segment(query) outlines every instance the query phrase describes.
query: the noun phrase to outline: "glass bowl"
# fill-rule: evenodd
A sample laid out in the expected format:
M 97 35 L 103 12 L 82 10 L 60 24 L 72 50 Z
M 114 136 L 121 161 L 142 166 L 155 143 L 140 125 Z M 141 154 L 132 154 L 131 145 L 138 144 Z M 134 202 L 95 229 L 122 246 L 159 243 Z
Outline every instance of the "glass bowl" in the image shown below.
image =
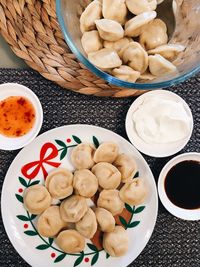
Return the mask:
M 162 88 L 174 85 L 184 81 L 200 71 L 200 22 L 199 18 L 200 14 L 200 7 L 199 0 L 174 0 L 174 9 L 176 21 L 176 25 L 175 30 L 169 43 L 178 43 L 186 46 L 186 49 L 178 55 L 178 56 L 173 63 L 177 66 L 178 72 L 159 77 L 151 81 L 138 82 L 134 83 L 123 81 L 101 70 L 93 65 L 87 58 L 87 56 L 84 51 L 81 44 L 81 35 L 79 19 L 82 12 L 91 1 L 89 0 L 56 0 L 56 8 L 58 20 L 65 39 L 69 47 L 78 59 L 81 62 L 92 72 L 99 77 L 111 84 L 127 88 L 132 88 L 142 90 Z

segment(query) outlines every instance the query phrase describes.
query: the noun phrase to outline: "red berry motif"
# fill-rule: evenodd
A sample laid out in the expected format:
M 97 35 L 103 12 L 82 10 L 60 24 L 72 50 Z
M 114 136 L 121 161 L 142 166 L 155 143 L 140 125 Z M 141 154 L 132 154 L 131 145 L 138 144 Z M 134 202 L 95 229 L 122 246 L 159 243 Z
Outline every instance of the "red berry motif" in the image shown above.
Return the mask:
M 86 264 L 88 261 L 89 263 L 89 258 L 87 256 L 85 259 Z
M 22 187 L 21 189 L 20 187 L 18 190 L 19 193 L 22 193 L 23 191 Z
M 28 228 L 28 224 L 24 224 L 24 228 L 27 229 Z
M 54 258 L 55 258 L 56 254 L 55 253 L 51 253 L 51 257 Z
M 66 143 L 70 143 L 71 141 L 71 139 L 69 137 L 66 141 L 68 142 Z

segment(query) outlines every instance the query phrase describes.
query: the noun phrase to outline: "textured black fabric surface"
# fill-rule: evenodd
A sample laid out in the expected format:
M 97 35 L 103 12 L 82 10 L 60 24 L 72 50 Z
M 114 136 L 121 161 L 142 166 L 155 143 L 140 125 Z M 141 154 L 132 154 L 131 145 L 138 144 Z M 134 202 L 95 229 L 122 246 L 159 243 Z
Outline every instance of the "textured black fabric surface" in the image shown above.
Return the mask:
M 55 127 L 70 124 L 82 123 L 91 124 L 104 127 L 113 131 L 121 135 L 126 138 L 124 123 L 125 117 L 129 107 L 135 98 L 116 99 L 110 98 L 102 98 L 82 95 L 65 90 L 51 82 L 46 80 L 32 70 L 8 70 L 0 69 L 0 84 L 6 82 L 17 82 L 27 86 L 37 94 L 41 101 L 44 112 L 44 122 L 41 132 L 44 132 Z M 136 260 L 129 266 L 136 267 L 200 267 L 200 222 L 191 222 L 178 219 L 170 215 L 159 202 L 159 210 L 158 219 L 152 237 L 144 250 Z M 186 152 L 193 151 L 200 152 L 200 75 L 176 87 L 169 88 L 185 99 L 191 108 L 194 118 L 194 131 L 190 141 L 182 152 Z M 1 217 L 0 219 L 0 267 L 20 267 L 28 266 L 17 253 L 9 241 L 4 229 Z M 1 187 L 8 168 L 18 151 L 10 152 L 0 151 L 0 185 Z M 156 182 L 160 171 L 169 158 L 157 159 L 145 156 L 155 176 Z

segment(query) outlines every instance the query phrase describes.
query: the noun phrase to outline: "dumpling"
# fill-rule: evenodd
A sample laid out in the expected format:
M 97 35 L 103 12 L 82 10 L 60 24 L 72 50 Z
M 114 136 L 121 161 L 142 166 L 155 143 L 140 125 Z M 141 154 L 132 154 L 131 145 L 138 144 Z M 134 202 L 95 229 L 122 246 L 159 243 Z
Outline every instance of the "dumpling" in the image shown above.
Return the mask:
M 97 223 L 95 214 L 91 208 L 89 208 L 85 215 L 81 218 L 81 220 L 76 223 L 76 228 L 78 232 L 86 238 L 91 239 L 93 237 L 97 230 Z
M 143 26 L 150 22 L 151 21 L 156 17 L 157 13 L 154 11 L 148 11 L 150 12 L 145 12 L 141 14 L 134 17 L 126 22 L 125 27 L 125 36 L 133 37 L 137 37 L 138 36 L 142 33 L 143 29 Z
M 57 168 L 50 172 L 46 179 L 45 184 L 45 185 L 52 197 L 52 198 L 59 199 L 63 199 L 69 196 L 73 193 L 73 184 L 72 186 L 73 178 L 73 174 L 68 170 L 64 168 Z
M 59 248 L 60 248 L 66 253 L 77 253 L 83 251 L 85 247 L 85 241 L 84 237 L 75 230 L 66 230 L 61 232 L 60 232 L 56 239 L 56 242 Z
M 119 79 L 130 82 L 135 82 L 140 76 L 140 72 L 134 70 L 130 67 L 125 65 L 122 65 L 118 68 L 113 69 L 112 74 Z
M 60 215 L 59 207 L 57 206 L 51 206 L 45 210 L 40 216 L 37 223 L 37 229 L 40 235 L 44 236 L 45 237 L 53 237 L 57 235 L 63 228 L 67 227 L 67 223 L 63 221 Z
M 96 52 L 89 53 L 88 56 L 89 61 L 99 68 L 102 69 L 108 69 L 118 67 L 122 64 L 122 62 L 117 53 L 114 49 L 104 48 Z
M 100 186 L 105 189 L 115 189 L 120 185 L 121 179 L 121 174 L 116 167 L 109 163 L 105 162 L 100 162 L 93 166 L 92 171 L 94 173 L 98 180 Z
M 82 33 L 84 33 L 86 31 L 94 30 L 95 28 L 95 20 L 100 19 L 102 16 L 102 5 L 99 0 L 94 0 L 88 5 L 82 14 L 80 18 L 80 28 Z
M 133 180 L 126 183 L 124 185 L 120 190 L 119 194 L 122 201 L 130 205 L 138 205 L 143 203 L 147 195 L 147 190 L 143 179 L 141 178 L 134 178 Z
M 103 208 L 96 208 L 95 211 L 96 219 L 98 223 L 100 231 L 105 232 L 112 232 L 114 230 L 115 226 L 115 220 L 112 214 L 107 210 Z
M 122 176 L 121 175 L 121 180 L 123 183 L 127 182 L 133 178 L 136 173 L 138 169 L 137 170 L 137 165 L 133 157 L 130 156 L 125 154 L 120 154 L 117 158 L 113 164 L 117 167 L 120 172 Z
M 129 11 L 135 15 L 139 15 L 140 14 L 148 11 L 152 11 L 156 9 L 157 5 L 157 1 L 155 0 L 126 0 L 126 4 L 128 9 L 129 9 Z
M 141 73 L 144 73 L 146 70 L 148 66 L 148 55 L 147 53 L 139 43 L 135 42 L 130 42 L 125 49 L 122 56 L 123 60 L 124 63 L 129 65 L 132 69 Z
M 27 210 L 31 213 L 36 215 L 40 214 L 50 206 L 52 200 L 50 195 L 46 188 L 42 185 L 34 185 L 27 188 L 24 195 L 24 205 L 26 209 Z
M 147 71 L 145 72 L 144 73 L 140 75 L 139 79 L 144 80 L 150 80 L 150 81 L 156 78 L 156 77 Z
M 74 175 L 73 186 L 75 190 L 76 193 L 87 198 L 92 198 L 90 197 L 94 196 L 98 189 L 98 182 L 97 178 L 90 170 L 84 169 L 83 170 L 79 170 L 75 171 Z
M 86 198 L 76 195 L 72 195 L 74 196 L 69 197 L 62 202 L 60 206 L 60 210 L 61 218 L 66 222 L 73 222 L 71 223 L 77 222 L 84 216 L 88 209 Z
M 124 24 L 125 22 L 126 17 L 127 13 L 127 6 L 126 8 L 125 0 L 103 0 L 103 8 L 102 10 L 103 16 L 105 19 L 109 19 L 114 20 L 120 23 L 120 24 Z M 120 13 L 119 11 L 120 9 Z
M 117 22 L 113 20 L 107 19 L 101 19 L 99 20 L 95 20 L 95 23 L 100 36 L 103 40 L 112 41 L 116 41 L 124 37 L 124 31 L 121 25 Z
M 149 50 L 148 53 L 149 54 L 159 54 L 165 58 L 166 59 L 171 61 L 171 60 L 175 59 L 178 54 L 183 51 L 184 51 L 185 47 L 185 46 L 178 44 L 165 44 L 167 45 L 162 45 L 153 49 Z
M 108 233 L 104 233 L 103 238 L 103 247 L 107 253 L 111 256 L 115 257 L 119 257 L 124 255 L 127 253 L 128 249 L 129 240 L 128 239 L 128 234 L 126 230 L 121 226 L 116 226 L 113 232 Z
M 119 149 L 118 145 L 116 143 L 108 142 L 104 142 L 98 147 L 94 154 L 94 160 L 96 163 L 101 162 L 106 162 L 110 163 L 114 162 L 114 161 L 118 155 Z
M 86 53 L 87 54 L 91 52 L 94 52 L 100 50 L 102 47 L 103 49 L 102 41 L 99 35 L 98 31 L 94 30 L 93 31 L 85 32 L 83 34 L 81 41 L 83 48 Z
M 165 58 L 158 54 L 151 56 L 149 56 L 149 69 L 152 74 L 156 76 L 161 76 L 165 74 L 172 73 L 170 72 L 175 72 L 177 70 L 175 65 L 174 65 L 169 61 L 165 59 Z
M 81 169 L 90 169 L 94 164 L 93 156 L 94 152 L 94 149 L 90 144 L 82 143 L 78 145 L 72 150 L 71 159 L 72 163 L 76 169 L 80 170 Z
M 105 48 L 110 48 L 115 50 L 119 56 L 121 58 L 123 54 L 123 52 L 126 47 L 132 40 L 131 38 L 127 38 L 125 37 L 117 41 L 113 42 L 108 41 L 104 41 L 103 45 L 104 45 Z
M 139 41 L 142 46 L 147 50 L 153 49 L 161 45 L 166 44 L 168 40 L 167 29 L 166 25 L 163 21 L 159 19 L 156 19 L 151 22 L 145 27 L 143 29 L 141 35 L 140 33 Z
M 120 214 L 123 210 L 124 206 L 124 204 L 120 198 L 119 195 L 119 191 L 115 189 L 111 190 L 103 190 L 99 195 L 98 201 L 97 202 L 97 206 L 106 209 L 111 212 L 113 216 Z

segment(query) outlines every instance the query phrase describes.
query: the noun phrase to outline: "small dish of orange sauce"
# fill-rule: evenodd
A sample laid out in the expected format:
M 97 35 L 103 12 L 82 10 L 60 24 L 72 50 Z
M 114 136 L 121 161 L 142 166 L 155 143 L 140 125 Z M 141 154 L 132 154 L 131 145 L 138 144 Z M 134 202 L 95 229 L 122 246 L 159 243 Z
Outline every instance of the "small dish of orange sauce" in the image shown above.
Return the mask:
M 41 105 L 39 100 L 35 94 L 31 90 L 26 87 L 19 84 L 9 83 L 0 85 L 0 149 L 8 150 L 12 150 L 20 148 L 31 142 L 37 135 L 41 127 L 43 119 L 43 113 Z

